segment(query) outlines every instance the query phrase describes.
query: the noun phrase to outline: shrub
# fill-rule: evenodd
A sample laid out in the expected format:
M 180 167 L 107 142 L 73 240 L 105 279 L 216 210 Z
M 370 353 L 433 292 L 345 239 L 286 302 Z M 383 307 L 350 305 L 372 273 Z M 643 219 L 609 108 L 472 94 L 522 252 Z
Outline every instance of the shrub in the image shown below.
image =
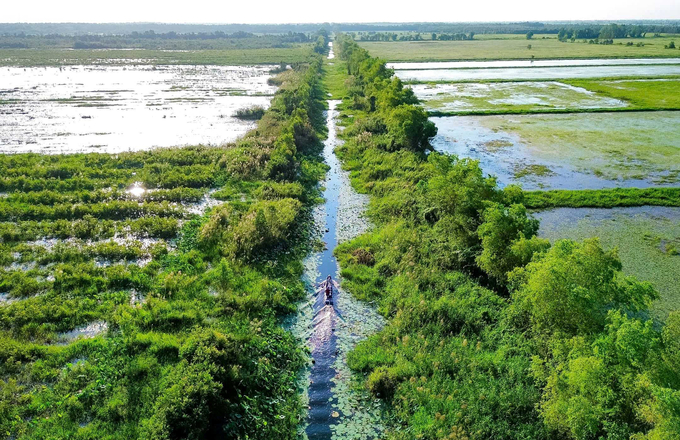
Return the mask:
M 236 110 L 235 117 L 243 120 L 257 120 L 261 119 L 264 115 L 265 111 L 264 107 L 260 106 L 253 106 L 246 108 Z

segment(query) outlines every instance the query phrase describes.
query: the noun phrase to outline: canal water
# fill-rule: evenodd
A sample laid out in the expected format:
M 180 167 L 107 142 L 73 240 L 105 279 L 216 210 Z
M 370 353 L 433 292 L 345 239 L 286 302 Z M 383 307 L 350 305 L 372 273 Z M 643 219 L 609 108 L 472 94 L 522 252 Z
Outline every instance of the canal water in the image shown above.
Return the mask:
M 301 392 L 308 408 L 306 423 L 301 428 L 300 437 L 311 439 L 379 439 L 383 431 L 380 402 L 363 391 L 347 366 L 346 355 L 359 342 L 382 328 L 383 320 L 372 305 L 358 301 L 349 293 L 343 290 L 339 267 L 333 252 L 338 243 L 352 238 L 364 232 L 369 226 L 363 215 L 368 200 L 366 196 L 358 194 L 351 188 L 348 173 L 342 169 L 334 150 L 338 144 L 336 120 L 338 113 L 336 109 L 340 101 L 329 101 L 327 115 L 328 136 L 324 149 L 324 158 L 329 168 L 323 187 L 324 204 L 317 207 L 314 214 L 318 236 L 323 243 L 323 249 L 310 255 L 305 261 L 304 279 L 308 287 L 308 298 L 299 305 L 298 312 L 288 326 L 295 335 L 307 341 L 310 353 L 309 367 L 301 379 Z M 315 294 L 319 285 L 330 274 L 340 287 L 334 291 L 333 305 L 326 304 L 323 292 Z

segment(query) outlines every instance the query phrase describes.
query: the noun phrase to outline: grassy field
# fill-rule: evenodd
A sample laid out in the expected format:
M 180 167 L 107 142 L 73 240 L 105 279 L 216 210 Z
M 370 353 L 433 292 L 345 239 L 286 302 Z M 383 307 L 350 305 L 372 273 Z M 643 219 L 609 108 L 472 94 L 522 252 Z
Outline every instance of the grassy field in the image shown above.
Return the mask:
M 665 49 L 664 46 L 680 38 L 670 37 L 626 39 L 615 40 L 614 45 L 587 44 L 579 41 L 563 43 L 555 39 L 532 39 L 531 41 L 519 39 L 455 41 L 391 42 L 360 42 L 361 46 L 366 49 L 374 56 L 390 61 L 444 61 L 467 60 L 559 59 L 600 58 L 680 57 L 680 50 Z M 644 47 L 636 47 L 636 43 L 643 43 Z M 634 46 L 626 46 L 627 42 L 632 42 Z M 527 47 L 530 43 L 531 49 Z
M 142 49 L 134 50 L 46 49 L 0 49 L 0 66 L 16 66 L 21 67 L 44 66 L 79 65 L 91 65 L 95 64 L 106 65 L 140 64 L 161 65 L 242 65 L 296 63 L 307 61 L 310 53 L 309 45 L 300 45 L 290 48 L 241 49 L 227 50 L 197 50 L 193 51 L 151 50 Z
M 646 109 L 649 108 L 680 108 L 680 80 L 664 79 L 650 79 L 648 80 L 569 80 L 563 82 L 577 87 L 581 87 L 605 97 L 627 101 L 634 108 Z
M 657 318 L 665 319 L 670 311 L 680 309 L 680 285 L 677 281 L 680 276 L 680 257 L 677 252 L 680 247 L 680 208 L 670 208 L 640 207 L 640 208 L 594 209 L 583 208 L 579 209 L 563 208 L 537 213 L 542 225 L 538 235 L 548 238 L 552 241 L 565 238 L 579 240 L 590 237 L 599 237 L 604 248 L 618 248 L 624 272 L 645 281 L 651 282 L 660 293 L 660 299 L 653 304 L 651 311 Z
M 606 208 L 649 205 L 654 206 L 667 206 L 680 207 L 680 188 L 614 188 L 612 189 L 590 190 L 563 190 L 541 191 L 525 191 L 524 196 L 524 205 L 531 209 L 544 209 L 560 207 L 570 207 L 574 208 L 587 207 Z

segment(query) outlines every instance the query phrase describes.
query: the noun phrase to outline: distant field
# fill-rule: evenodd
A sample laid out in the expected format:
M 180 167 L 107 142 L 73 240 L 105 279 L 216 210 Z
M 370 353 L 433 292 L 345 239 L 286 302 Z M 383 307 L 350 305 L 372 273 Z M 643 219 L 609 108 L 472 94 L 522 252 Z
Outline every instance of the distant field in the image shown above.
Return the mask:
M 552 241 L 565 238 L 577 240 L 596 236 L 600 238 L 602 245 L 606 248 L 618 247 L 624 273 L 635 276 L 639 279 L 651 282 L 660 294 L 660 299 L 653 304 L 651 311 L 656 318 L 665 319 L 670 311 L 677 310 L 680 306 L 680 285 L 677 281 L 680 276 L 680 221 L 680 208 L 647 207 L 605 209 L 563 208 L 541 212 L 535 215 L 542 221 L 539 235 L 548 238 Z
M 294 47 L 283 48 L 179 51 L 162 50 L 76 49 L 0 49 L 0 66 L 15 66 L 20 67 L 74 65 L 112 65 L 135 64 L 164 65 L 245 65 L 291 63 L 302 62 L 309 59 L 310 46 L 302 44 Z
M 530 41 L 525 38 L 484 39 L 480 36 L 475 36 L 475 40 L 471 41 L 376 42 L 360 42 L 359 44 L 375 56 L 391 61 L 443 61 L 466 60 L 534 59 L 602 58 L 676 57 L 680 56 L 680 50 L 665 49 L 664 46 L 673 41 L 680 44 L 680 37 L 668 37 L 633 39 L 617 39 L 613 45 L 588 44 L 580 41 L 563 43 L 555 39 L 544 39 L 535 37 Z M 636 43 L 643 43 L 644 47 L 636 47 Z M 632 42 L 634 46 L 626 46 L 627 42 Z M 531 49 L 527 47 L 530 43 Z
M 526 41 L 526 33 L 516 34 L 499 34 L 489 33 L 487 34 L 475 34 L 474 39 L 477 40 L 522 40 Z M 382 31 L 379 33 L 388 33 L 397 34 L 398 37 L 405 36 L 415 36 L 419 32 L 393 31 L 394 32 L 386 31 Z M 557 39 L 557 34 L 534 34 L 533 39 Z M 420 32 L 421 39 L 431 41 L 432 32 Z M 357 42 L 361 42 L 362 35 L 357 34 L 355 38 Z M 442 32 L 434 32 L 438 35 Z M 447 32 L 443 33 L 447 35 Z

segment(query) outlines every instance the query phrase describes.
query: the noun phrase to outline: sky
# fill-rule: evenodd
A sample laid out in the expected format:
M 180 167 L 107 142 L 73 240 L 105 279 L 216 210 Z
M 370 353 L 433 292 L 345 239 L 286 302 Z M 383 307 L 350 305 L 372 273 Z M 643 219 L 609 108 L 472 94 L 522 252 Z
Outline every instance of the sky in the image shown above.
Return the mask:
M 346 22 L 441 22 L 482 21 L 541 21 L 586 20 L 665 19 L 680 19 L 680 0 L 572 0 L 565 2 L 554 0 L 427 0 L 419 2 L 407 2 L 403 0 L 337 0 L 333 1 L 311 0 L 183 0 L 121 0 L 101 2 L 89 0 L 24 0 L 20 1 L 6 1 L 0 10 L 0 22 L 156 22 L 179 23 L 299 23 Z

